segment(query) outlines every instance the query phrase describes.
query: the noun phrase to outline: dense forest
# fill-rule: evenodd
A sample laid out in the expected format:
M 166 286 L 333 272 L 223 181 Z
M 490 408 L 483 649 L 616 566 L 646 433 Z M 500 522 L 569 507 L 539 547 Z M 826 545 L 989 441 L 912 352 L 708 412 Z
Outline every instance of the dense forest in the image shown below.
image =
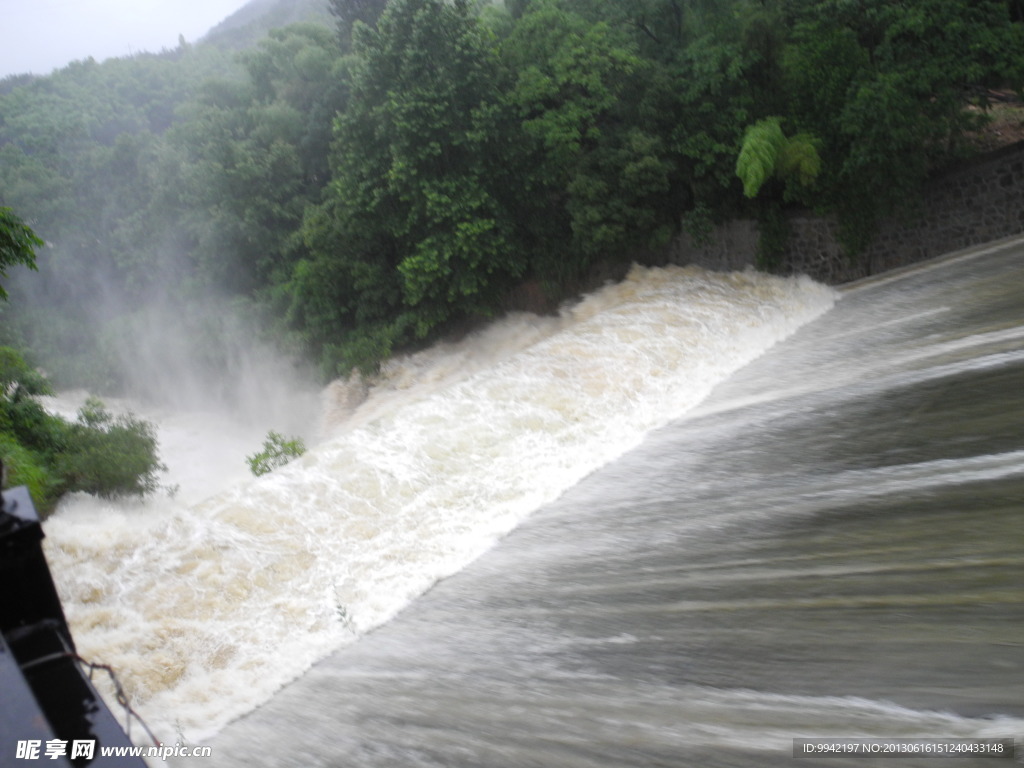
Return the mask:
M 205 363 L 202 386 L 215 391 L 228 368 L 242 369 L 242 345 L 253 338 L 317 365 L 325 378 L 374 368 L 386 357 L 502 311 L 511 291 L 527 282 L 555 298 L 596 263 L 659 250 L 683 228 L 699 235 L 716 222 L 742 215 L 760 220 L 766 266 L 782 245 L 786 206 L 807 206 L 839 216 L 851 255 L 869 238 L 875 219 L 910 200 L 930 171 L 970 151 L 964 136 L 985 120 L 989 88 L 1016 89 L 1024 74 L 1024 5 L 1018 0 L 536 0 L 323 0 L 309 12 L 328 23 L 295 23 L 257 36 L 251 23 L 159 54 L 73 64 L 46 77 L 16 76 L 0 81 L 0 204 L 18 213 L 47 244 L 37 252 L 38 273 L 12 268 L 5 283 L 11 299 L 0 303 L 0 344 L 17 348 L 61 385 L 89 386 L 100 391 L 142 388 L 143 374 L 164 376 Z M 294 5 L 261 0 L 248 13 Z

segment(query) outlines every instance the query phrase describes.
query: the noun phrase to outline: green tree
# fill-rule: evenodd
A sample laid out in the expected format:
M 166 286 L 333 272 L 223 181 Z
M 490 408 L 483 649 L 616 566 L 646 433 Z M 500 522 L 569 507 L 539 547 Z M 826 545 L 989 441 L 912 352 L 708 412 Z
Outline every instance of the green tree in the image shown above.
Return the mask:
M 514 242 L 515 224 L 500 190 L 508 121 L 502 110 L 498 65 L 491 39 L 472 16 L 468 2 L 445 3 L 441 0 L 398 0 L 389 4 L 375 28 L 356 26 L 348 108 L 338 117 L 332 157 L 333 178 L 322 206 L 307 216 L 306 237 L 316 257 L 296 270 L 293 283 L 293 318 L 303 318 L 308 340 L 321 350 L 335 349 L 337 365 L 344 367 L 358 358 L 362 367 L 373 367 L 377 361 L 363 358 L 368 350 L 382 351 L 423 338 L 454 317 L 491 313 L 499 292 L 525 268 Z M 349 339 L 337 348 L 329 342 L 349 330 Z M 343 349 L 362 351 L 347 356 Z
M 160 161 L 163 189 L 154 203 L 153 218 L 169 205 L 178 209 L 175 225 L 199 282 L 208 288 L 249 296 L 257 295 L 286 279 L 303 250 L 296 235 L 306 206 L 319 198 L 328 175 L 327 156 L 333 116 L 344 104 L 345 94 L 336 71 L 341 53 L 329 29 L 314 24 L 300 24 L 273 31 L 259 46 L 241 55 L 246 77 L 208 81 L 181 111 L 183 121 L 168 132 Z
M 4 312 L 2 339 L 31 348 L 59 383 L 108 388 L 120 379 L 119 360 L 99 356 L 96 345 L 105 328 L 122 321 L 122 308 L 136 305 L 154 288 L 162 294 L 178 292 L 185 244 L 178 200 L 169 205 L 158 170 L 163 134 L 178 117 L 176 111 L 207 73 L 231 68 L 225 56 L 211 47 L 97 62 L 78 62 L 47 77 L 28 78 L 0 94 L 0 168 L 4 202 L 32 219 L 34 230 L 47 241 L 46 259 L 39 259 L 39 275 L 29 280 L 15 273 L 5 286 L 16 299 L 16 311 Z
M 127 496 L 143 496 L 154 492 L 159 486 L 159 473 L 167 469 L 157 459 L 157 443 L 155 431 L 152 425 L 129 414 L 114 416 L 107 411 L 100 400 L 91 397 L 80 410 L 76 422 L 69 425 L 66 447 L 55 458 L 55 465 L 68 491 L 79 491 L 107 497 Z
M 97 398 L 89 398 L 74 423 L 46 412 L 35 396 L 51 393 L 49 382 L 14 349 L 0 346 L 0 457 L 9 471 L 11 483 L 27 485 L 42 514 L 50 512 L 64 493 L 79 491 L 110 497 L 128 495 L 143 496 L 157 490 L 159 474 L 166 469 L 159 461 L 155 431 L 152 425 L 129 414 L 114 417 Z
M 11 266 L 19 264 L 36 270 L 35 255 L 35 249 L 45 244 L 10 208 L 0 207 L 0 277 L 6 277 L 6 269 Z M 7 293 L 0 284 L 0 300 L 7 299 Z
M 520 121 L 525 151 L 519 165 L 522 169 L 517 182 L 530 196 L 519 201 L 535 273 L 556 285 L 577 278 L 595 257 L 617 255 L 668 239 L 679 211 L 664 214 L 676 201 L 672 189 L 675 166 L 664 135 L 644 107 L 645 80 L 652 72 L 629 38 L 603 21 L 591 22 L 553 2 L 531 2 L 502 46 L 504 60 L 516 78 L 508 99 Z
M 330 13 L 337 19 L 337 26 L 338 36 L 343 46 L 348 47 L 350 42 L 353 29 L 357 22 L 376 28 L 377 21 L 387 5 L 387 0 L 328 0 Z
M 48 395 L 52 393 L 49 383 L 43 375 L 26 363 L 22 355 L 14 349 L 9 347 L 0 347 L 0 396 L 10 402 L 17 402 L 27 396 Z
M 963 154 L 963 133 L 977 127 L 982 114 L 967 109 L 988 86 L 1022 82 L 1024 26 L 1013 23 L 1006 2 L 965 2 L 961 0 L 924 0 L 906 5 L 873 0 L 848 2 L 820 0 L 799 4 L 793 19 L 793 32 L 782 57 L 785 88 L 788 98 L 787 123 L 821 139 L 821 170 L 817 187 L 821 207 L 839 212 L 849 249 L 862 248 L 871 234 L 875 220 L 883 211 L 906 210 L 929 172 Z

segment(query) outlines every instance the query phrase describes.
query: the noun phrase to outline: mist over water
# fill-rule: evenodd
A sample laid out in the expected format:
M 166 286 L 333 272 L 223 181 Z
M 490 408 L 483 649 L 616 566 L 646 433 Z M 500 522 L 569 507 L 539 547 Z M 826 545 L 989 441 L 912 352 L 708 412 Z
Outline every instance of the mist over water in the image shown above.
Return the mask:
M 459 345 L 444 347 L 392 364 L 385 380 L 357 408 L 345 392 L 346 408 L 328 402 L 321 441 L 303 458 L 264 478 L 239 482 L 194 505 L 184 487 L 179 499 L 160 498 L 141 504 L 111 504 L 75 498 L 47 522 L 47 550 L 81 653 L 117 667 L 138 708 L 167 741 L 179 732 L 198 739 L 258 705 L 320 658 L 385 622 L 440 579 L 461 570 L 535 510 L 590 473 L 638 444 L 646 433 L 699 404 L 716 384 L 832 305 L 835 293 L 810 281 L 752 274 L 718 275 L 694 269 L 635 269 L 624 283 L 601 290 L 555 319 L 515 316 Z M 193 460 L 222 449 L 197 433 Z
M 279 430 L 304 430 L 317 414 L 319 395 L 311 373 L 260 337 L 258 322 L 241 308 L 219 304 L 215 296 L 202 301 L 192 301 L 179 306 L 158 302 L 142 306 L 105 343 L 107 355 L 115 359 L 124 390 L 136 399 L 177 411 L 214 411 L 242 422 L 266 422 L 278 425 Z

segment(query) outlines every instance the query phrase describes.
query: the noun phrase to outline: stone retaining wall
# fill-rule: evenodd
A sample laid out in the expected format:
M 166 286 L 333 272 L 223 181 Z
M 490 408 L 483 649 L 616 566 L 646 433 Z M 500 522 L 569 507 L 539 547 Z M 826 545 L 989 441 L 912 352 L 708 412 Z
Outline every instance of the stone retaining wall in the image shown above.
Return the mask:
M 884 220 L 868 249 L 854 258 L 846 258 L 838 242 L 838 227 L 835 220 L 807 214 L 792 214 L 789 219 L 791 234 L 782 272 L 807 274 L 821 281 L 834 284 L 856 279 L 960 249 L 1024 232 L 1024 142 L 1019 142 L 947 170 L 928 182 L 914 213 Z M 733 270 L 756 264 L 757 227 L 754 221 L 734 221 L 715 229 L 708 244 L 698 247 L 686 233 L 680 236 L 670 249 L 669 262 L 678 264 L 695 263 L 712 269 Z

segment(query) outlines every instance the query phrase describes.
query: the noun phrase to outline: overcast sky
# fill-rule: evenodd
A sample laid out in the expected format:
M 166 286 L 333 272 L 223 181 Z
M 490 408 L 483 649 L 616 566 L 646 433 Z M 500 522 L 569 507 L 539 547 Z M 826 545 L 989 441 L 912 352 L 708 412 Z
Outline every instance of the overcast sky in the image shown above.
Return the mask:
M 177 48 L 179 34 L 183 34 L 188 42 L 194 42 L 215 25 L 246 4 L 249 0 L 0 0 L 0 77 L 27 72 L 45 75 L 75 60 L 93 57 L 98 61 L 144 51 L 157 52 L 164 48 Z

